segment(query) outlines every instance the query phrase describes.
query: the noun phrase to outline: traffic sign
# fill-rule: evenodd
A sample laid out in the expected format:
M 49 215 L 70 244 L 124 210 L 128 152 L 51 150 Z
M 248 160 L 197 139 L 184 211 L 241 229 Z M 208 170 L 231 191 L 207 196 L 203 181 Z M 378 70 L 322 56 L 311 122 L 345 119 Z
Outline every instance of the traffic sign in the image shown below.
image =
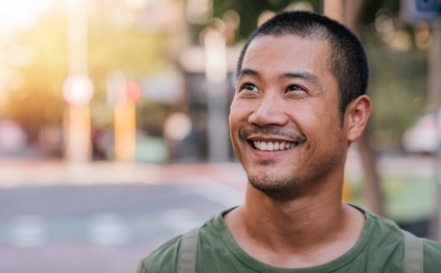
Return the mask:
M 417 0 L 416 3 L 417 10 L 421 12 L 427 12 L 431 13 L 436 12 L 441 13 L 441 0 Z
M 441 17 L 441 0 L 401 0 L 401 12 L 403 17 L 407 22 L 412 24 L 421 21 L 430 21 Z

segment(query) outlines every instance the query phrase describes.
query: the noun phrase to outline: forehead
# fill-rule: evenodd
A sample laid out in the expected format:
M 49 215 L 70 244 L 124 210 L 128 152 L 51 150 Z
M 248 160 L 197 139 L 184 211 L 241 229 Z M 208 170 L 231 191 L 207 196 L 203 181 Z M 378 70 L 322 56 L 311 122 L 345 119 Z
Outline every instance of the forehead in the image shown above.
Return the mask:
M 282 72 L 295 70 L 299 70 L 319 73 L 328 70 L 328 64 L 331 52 L 329 44 L 324 40 L 313 37 L 301 37 L 296 35 L 289 34 L 280 36 L 265 35 L 256 37 L 250 44 L 245 54 L 242 64 L 242 68 L 247 68 L 271 71 L 276 72 Z

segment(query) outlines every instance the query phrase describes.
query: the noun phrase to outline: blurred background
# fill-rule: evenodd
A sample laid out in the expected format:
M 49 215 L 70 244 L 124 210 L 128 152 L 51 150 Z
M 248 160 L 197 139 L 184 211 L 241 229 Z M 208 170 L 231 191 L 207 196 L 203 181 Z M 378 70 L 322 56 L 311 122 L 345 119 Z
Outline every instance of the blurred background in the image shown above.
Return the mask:
M 32 272 L 134 272 L 139 260 L 167 240 L 201 223 L 219 211 L 243 202 L 246 177 L 231 148 L 228 127 L 229 105 L 236 89 L 234 71 L 239 53 L 246 39 L 255 28 L 279 12 L 290 10 L 307 10 L 325 14 L 345 24 L 359 36 L 366 48 L 371 70 L 369 93 L 374 106 L 369 125 L 363 137 L 351 149 L 348 157 L 344 194 L 345 201 L 363 206 L 378 214 L 391 219 L 415 234 L 440 241 L 440 209 L 439 202 L 441 175 L 440 125 L 441 87 L 441 2 L 437 0 L 322 0 L 301 1 L 279 0 L 24 0 L 0 0 L 0 273 Z

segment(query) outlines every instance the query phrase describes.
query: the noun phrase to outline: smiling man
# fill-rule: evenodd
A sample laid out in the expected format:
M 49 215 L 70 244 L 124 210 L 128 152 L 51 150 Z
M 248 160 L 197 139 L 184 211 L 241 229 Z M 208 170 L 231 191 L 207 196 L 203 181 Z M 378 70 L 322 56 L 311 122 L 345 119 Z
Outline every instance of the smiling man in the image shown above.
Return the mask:
M 229 122 L 233 147 L 247 174 L 248 180 L 245 203 L 239 207 L 226 210 L 208 221 L 204 225 L 166 243 L 141 262 L 137 272 L 177 272 L 182 273 L 205 272 L 277 272 L 376 272 L 441 272 L 441 244 L 419 239 L 402 231 L 392 222 L 378 217 L 365 210 L 342 202 L 342 188 L 345 162 L 349 145 L 361 136 L 371 112 L 371 101 L 366 94 L 368 71 L 366 56 L 361 43 L 346 27 L 321 15 L 304 12 L 281 13 L 267 22 L 254 32 L 244 47 L 238 63 L 236 92 L 232 103 Z

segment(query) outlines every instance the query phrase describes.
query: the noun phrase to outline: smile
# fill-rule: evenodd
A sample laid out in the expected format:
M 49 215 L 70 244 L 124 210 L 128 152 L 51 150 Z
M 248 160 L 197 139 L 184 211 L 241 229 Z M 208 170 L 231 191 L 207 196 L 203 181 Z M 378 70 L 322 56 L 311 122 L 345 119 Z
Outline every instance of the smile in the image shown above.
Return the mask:
M 283 142 L 272 142 L 256 141 L 252 141 L 252 145 L 255 149 L 263 151 L 271 151 L 288 150 L 298 145 L 297 143 L 293 142 L 281 141 Z

